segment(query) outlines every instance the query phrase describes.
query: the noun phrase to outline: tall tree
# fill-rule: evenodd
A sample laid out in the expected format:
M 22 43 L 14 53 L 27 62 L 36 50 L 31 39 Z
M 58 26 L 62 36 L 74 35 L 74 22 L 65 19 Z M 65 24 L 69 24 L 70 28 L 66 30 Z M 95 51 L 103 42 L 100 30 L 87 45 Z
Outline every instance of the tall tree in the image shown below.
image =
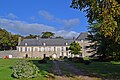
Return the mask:
M 88 19 L 89 25 L 90 23 L 89 29 L 90 27 L 90 32 L 92 36 L 91 37 L 92 41 L 97 41 L 97 44 L 95 44 L 99 47 L 96 48 L 98 53 L 102 53 L 104 55 L 108 56 L 112 56 L 116 58 L 118 58 L 119 55 L 120 57 L 120 49 L 119 50 L 120 44 L 120 1 L 118 0 L 72 0 L 72 2 L 71 7 L 76 9 L 80 9 L 81 11 L 85 11 L 87 15 L 86 16 Z M 120 58 L 119 56 L 119 60 Z
M 73 54 L 81 54 L 81 51 L 80 53 L 81 49 L 81 45 L 80 47 L 79 43 L 75 42 L 72 42 L 70 45 L 69 49 L 72 55 Z
M 1 29 L 0 27 L 0 50 L 3 50 L 8 49 L 6 50 L 14 48 L 14 50 L 17 45 L 18 43 L 18 37 L 21 35 L 13 35 L 13 34 L 9 32 L 4 29 Z
M 50 38 L 54 36 L 55 34 L 56 33 L 48 32 L 42 32 L 42 38 Z

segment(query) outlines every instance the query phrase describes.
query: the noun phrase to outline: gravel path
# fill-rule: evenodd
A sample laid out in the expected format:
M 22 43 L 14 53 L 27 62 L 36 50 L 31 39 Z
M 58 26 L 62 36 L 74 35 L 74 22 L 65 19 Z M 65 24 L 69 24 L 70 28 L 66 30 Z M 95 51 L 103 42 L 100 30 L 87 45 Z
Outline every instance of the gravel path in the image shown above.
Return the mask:
M 81 70 L 76 68 L 72 65 L 66 62 L 61 60 L 62 61 L 53 61 L 54 65 L 53 63 L 52 71 L 55 76 L 55 78 L 53 79 L 48 79 L 51 80 L 102 80 L 102 79 L 95 77 L 91 76 L 87 74 Z
M 76 68 L 72 65 L 64 61 L 60 60 L 58 61 L 53 61 L 53 64 L 52 71 L 55 76 L 55 78 L 53 79 L 48 79 L 51 80 L 103 80 L 94 76 L 91 76 L 82 71 L 81 70 Z

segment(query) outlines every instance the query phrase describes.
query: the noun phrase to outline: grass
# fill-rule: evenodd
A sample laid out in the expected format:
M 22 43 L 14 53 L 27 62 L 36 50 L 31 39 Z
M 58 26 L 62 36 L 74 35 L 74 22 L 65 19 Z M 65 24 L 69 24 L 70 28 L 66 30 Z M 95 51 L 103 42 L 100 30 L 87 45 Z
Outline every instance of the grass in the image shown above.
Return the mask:
M 0 80 L 19 80 L 17 79 L 16 79 L 11 76 L 12 72 L 12 66 L 15 65 L 16 61 L 20 59 L 0 59 Z M 22 80 L 47 80 L 47 77 L 44 76 L 47 76 L 48 72 L 49 68 L 50 70 L 51 61 L 50 61 L 46 64 L 40 64 L 38 63 L 38 59 L 26 59 L 28 60 L 32 60 L 34 64 L 38 66 L 40 70 L 40 74 L 39 72 L 38 77 L 30 79 L 19 79 Z
M 11 67 L 15 64 L 16 60 L 17 59 L 0 59 L 0 80 L 13 80 L 12 76 L 11 78 L 12 71 Z
M 93 62 L 89 65 L 85 65 L 84 63 L 75 63 L 68 61 L 67 62 L 77 67 L 78 68 L 79 68 L 89 73 L 90 73 L 101 76 L 102 77 L 110 79 L 120 79 L 120 62 L 113 62 L 115 61 L 109 62 Z

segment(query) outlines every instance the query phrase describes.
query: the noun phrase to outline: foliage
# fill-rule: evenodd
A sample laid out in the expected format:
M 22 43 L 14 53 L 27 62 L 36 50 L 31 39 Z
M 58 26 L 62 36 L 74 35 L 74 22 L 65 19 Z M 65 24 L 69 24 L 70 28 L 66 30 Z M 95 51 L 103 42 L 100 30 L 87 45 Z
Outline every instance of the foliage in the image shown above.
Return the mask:
M 77 9 L 83 10 L 87 14 L 86 16 L 88 19 L 88 21 L 90 25 L 89 27 L 91 36 L 90 35 L 90 39 L 94 42 L 95 42 L 97 43 L 93 46 L 95 46 L 98 54 L 104 56 L 110 57 L 110 56 L 114 57 L 112 58 L 117 60 L 120 59 L 120 48 L 119 50 L 120 44 L 120 1 L 118 0 L 72 0 L 72 2 L 71 7 Z
M 29 35 L 24 37 L 24 39 L 32 39 L 40 36 L 37 35 L 29 34 Z
M 36 65 L 35 65 L 31 62 L 26 61 L 28 60 L 19 60 L 15 66 L 13 66 L 13 75 L 14 77 L 19 79 L 22 78 L 33 78 L 37 76 L 39 71 L 39 70 Z
M 46 63 L 51 59 L 48 57 L 46 57 L 41 60 L 39 60 L 40 65 L 42 63 Z
M 82 70 L 86 71 L 86 73 L 91 73 L 89 74 L 93 73 L 93 75 L 101 76 L 103 78 L 110 80 L 119 80 L 120 78 L 120 68 L 119 70 L 120 66 L 120 62 L 113 62 L 115 61 L 109 62 L 99 62 L 95 61 L 97 62 L 91 61 L 93 62 L 89 65 L 85 65 L 84 63 L 78 63 L 70 62 L 69 60 L 69 63 L 73 65 Z
M 17 44 L 18 43 L 18 39 L 19 35 L 14 35 L 9 32 L 8 32 L 5 30 L 0 28 L 0 49 L 2 50 L 14 48 Z
M 42 32 L 42 38 L 50 38 L 54 36 L 55 34 L 51 32 Z
M 70 45 L 69 49 L 72 55 L 73 54 L 80 54 L 81 52 L 80 53 L 81 49 L 81 45 L 80 47 L 79 43 L 75 42 L 72 42 Z
M 60 39 L 64 39 L 64 37 L 60 36 L 55 37 L 59 39 L 60 37 Z

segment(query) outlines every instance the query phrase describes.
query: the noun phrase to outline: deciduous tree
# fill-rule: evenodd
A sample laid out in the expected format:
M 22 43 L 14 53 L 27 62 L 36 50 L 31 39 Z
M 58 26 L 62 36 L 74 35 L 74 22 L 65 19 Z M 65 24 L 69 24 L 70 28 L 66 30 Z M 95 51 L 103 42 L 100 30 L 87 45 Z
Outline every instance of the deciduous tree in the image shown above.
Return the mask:
M 72 42 L 70 45 L 69 49 L 72 55 L 73 54 L 81 54 L 81 51 L 80 53 L 81 49 L 81 45 L 80 47 L 79 43 L 75 42 Z
M 72 0 L 71 7 L 76 9 L 80 9 L 82 11 L 86 12 L 86 17 L 88 18 L 88 22 L 90 25 L 89 27 L 91 35 L 91 40 L 93 41 L 97 41 L 97 46 L 96 50 L 97 48 L 97 53 L 101 54 L 102 55 L 111 56 L 115 58 L 120 59 L 120 57 L 117 56 L 120 56 L 120 48 L 119 50 L 120 44 L 120 1 L 118 0 Z
M 42 38 L 49 38 L 54 36 L 55 34 L 56 33 L 48 32 L 42 32 Z

